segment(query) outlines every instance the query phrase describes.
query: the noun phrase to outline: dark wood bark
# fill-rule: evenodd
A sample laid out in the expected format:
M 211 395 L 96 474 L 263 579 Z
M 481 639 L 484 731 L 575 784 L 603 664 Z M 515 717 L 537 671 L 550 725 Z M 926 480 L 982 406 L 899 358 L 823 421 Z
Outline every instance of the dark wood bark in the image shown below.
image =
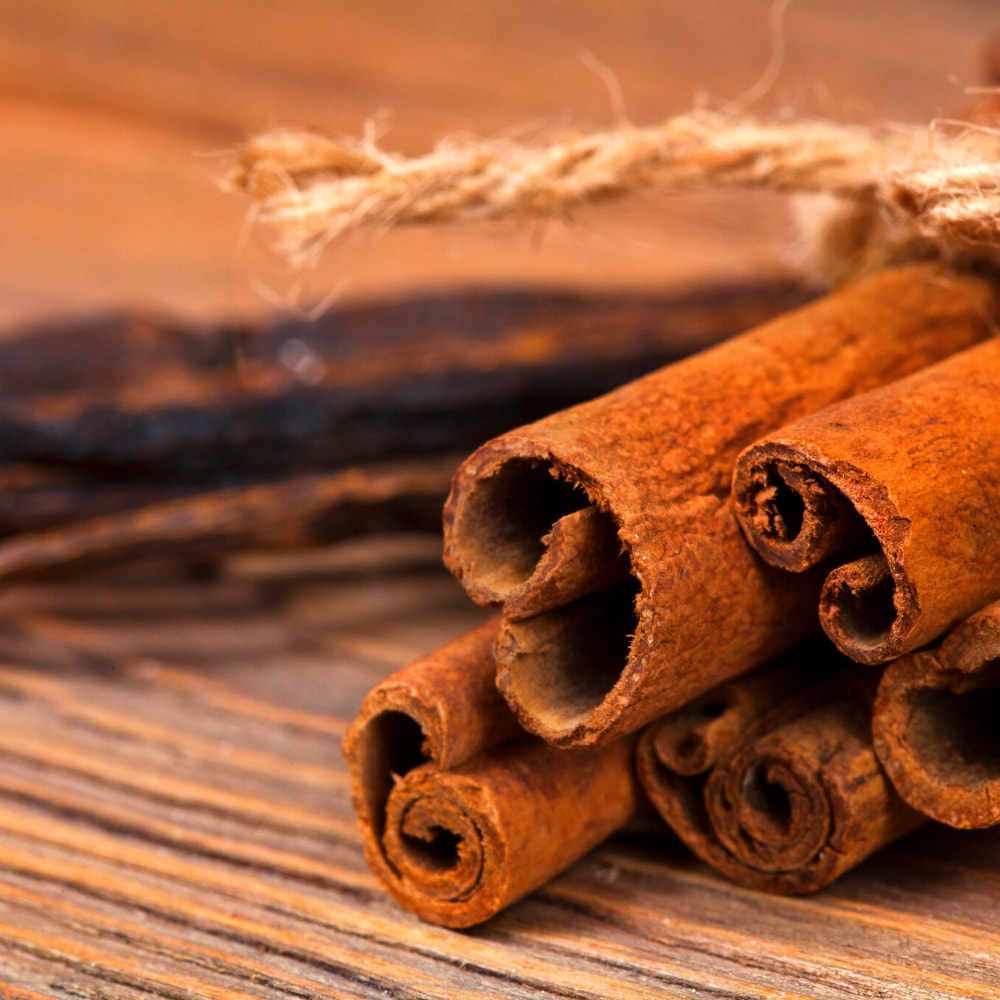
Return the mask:
M 473 447 L 499 432 L 594 395 L 725 338 L 804 301 L 809 292 L 787 283 L 706 288 L 676 295 L 654 296 L 512 291 L 446 294 L 338 309 L 311 323 L 289 322 L 262 329 L 230 327 L 185 330 L 167 321 L 127 315 L 41 327 L 0 343 L 0 461 L 79 466 L 104 476 L 197 477 L 239 472 L 283 474 Z

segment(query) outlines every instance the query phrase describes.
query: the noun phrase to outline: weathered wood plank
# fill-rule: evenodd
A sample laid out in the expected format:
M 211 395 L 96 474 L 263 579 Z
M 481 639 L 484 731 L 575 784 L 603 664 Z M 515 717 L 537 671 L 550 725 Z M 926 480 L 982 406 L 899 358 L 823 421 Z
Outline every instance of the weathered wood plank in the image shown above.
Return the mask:
M 386 146 L 418 153 L 444 134 L 465 130 L 490 135 L 536 123 L 609 124 L 615 115 L 604 82 L 578 56 L 590 49 L 618 75 L 630 119 L 642 124 L 690 107 L 699 92 L 721 103 L 737 98 L 762 75 L 771 48 L 770 0 L 609 4 L 558 0 L 504 5 L 372 2 L 349 7 L 298 0 L 272 0 L 210 11 L 193 0 L 161 6 L 101 0 L 81 9 L 65 0 L 8 0 L 0 11 L 0 147 L 7 180 L 0 195 L 0 245 L 13 248 L 0 275 L 0 318 L 133 301 L 169 304 L 203 316 L 267 311 L 260 285 L 285 293 L 292 279 L 268 254 L 266 236 L 240 243 L 245 204 L 214 189 L 219 161 L 201 154 L 232 147 L 262 125 L 312 123 L 357 136 L 365 119 L 386 107 L 395 112 Z M 785 269 L 779 250 L 788 222 L 773 200 L 634 201 L 583 213 L 575 226 L 556 225 L 498 240 L 493 231 L 393 234 L 375 246 L 351 244 L 314 277 L 305 301 L 318 302 L 334 287 L 352 296 L 441 284 L 530 282 L 664 288 L 706 275 L 744 275 Z M 961 102 L 960 84 L 975 81 L 974 45 L 991 26 L 980 4 L 970 0 L 878 5 L 852 0 L 836 6 L 808 1 L 791 7 L 787 20 L 787 48 L 779 80 L 762 104 L 850 117 L 927 120 Z
M 1000 881 L 1000 838 L 935 829 L 906 839 L 817 896 L 803 899 L 767 897 L 732 886 L 690 858 L 666 835 L 634 834 L 617 838 L 547 886 L 477 931 L 461 934 L 423 925 L 386 899 L 363 864 L 337 747 L 344 722 L 373 680 L 482 616 L 467 605 L 442 570 L 431 570 L 412 541 L 401 540 L 399 568 L 347 546 L 347 558 L 305 556 L 300 576 L 285 557 L 242 558 L 212 580 L 127 573 L 46 588 L 19 588 L 0 596 L 0 950 L 0 980 L 44 996 L 256 996 L 456 997 L 470 995 L 600 997 L 698 996 L 723 998 L 1000 997 L 1000 915 L 994 902 Z M 352 573 L 352 557 L 369 567 Z

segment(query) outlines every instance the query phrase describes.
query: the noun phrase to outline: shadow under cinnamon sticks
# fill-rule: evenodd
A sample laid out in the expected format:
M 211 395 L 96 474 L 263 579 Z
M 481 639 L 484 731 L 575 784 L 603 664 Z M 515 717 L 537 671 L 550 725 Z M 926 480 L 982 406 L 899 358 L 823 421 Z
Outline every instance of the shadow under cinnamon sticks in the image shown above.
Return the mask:
M 788 894 L 819 890 L 887 843 L 920 825 L 925 819 L 899 798 L 878 762 L 872 746 L 870 720 L 878 673 L 848 664 L 831 649 L 814 641 L 770 664 L 727 683 L 647 728 L 639 742 L 636 755 L 639 778 L 658 812 L 696 855 L 728 877 L 751 888 Z
M 875 748 L 887 772 L 905 802 L 934 820 L 965 829 L 1000 825 L 1000 732 L 996 721 L 1000 718 L 1000 602 L 994 602 L 957 625 L 939 645 L 903 657 L 888 666 L 880 683 L 874 709 L 873 730 Z
M 384 680 L 368 694 L 343 743 L 351 775 L 353 805 L 359 819 L 366 859 L 382 885 L 401 905 L 428 921 L 453 927 L 467 927 L 484 921 L 551 878 L 629 820 L 636 811 L 639 792 L 632 765 L 633 739 L 589 752 L 565 753 L 525 735 L 495 689 L 493 649 L 498 624 L 495 618 Z
M 1000 338 L 994 338 L 905 379 L 819 411 L 762 438 L 739 456 L 733 481 L 734 506 L 748 540 L 770 564 L 802 573 L 832 560 L 819 600 L 820 623 L 839 649 L 858 662 L 881 663 L 926 644 L 963 617 L 1000 595 Z

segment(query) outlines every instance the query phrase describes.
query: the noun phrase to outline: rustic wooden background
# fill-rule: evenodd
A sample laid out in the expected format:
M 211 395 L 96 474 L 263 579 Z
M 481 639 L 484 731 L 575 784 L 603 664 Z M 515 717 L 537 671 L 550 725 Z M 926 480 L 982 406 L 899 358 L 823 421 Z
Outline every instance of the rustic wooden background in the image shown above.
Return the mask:
M 338 738 L 366 689 L 379 677 L 480 619 L 439 563 L 438 538 L 365 539 L 304 558 L 245 554 L 198 573 L 160 564 L 0 592 L 0 997 L 654 997 L 1000 997 L 1000 835 L 923 829 L 811 899 L 770 898 L 729 886 L 665 836 L 620 836 L 487 926 L 463 935 L 423 925 L 385 899 L 365 869 L 348 803 Z M 0 319 L 6 329 L 25 319 L 126 304 L 157 305 L 186 317 L 268 316 L 292 282 L 258 232 L 242 243 L 243 204 L 213 188 L 225 151 L 260 125 L 313 123 L 357 135 L 365 118 L 385 107 L 395 114 L 384 144 L 416 153 L 445 131 L 491 132 L 563 122 L 603 126 L 613 118 L 606 85 L 579 58 L 586 48 L 615 72 L 636 123 L 687 108 L 702 93 L 714 103 L 738 97 L 761 76 L 771 48 L 770 3 L 759 0 L 533 0 L 529 2 L 237 0 L 1 0 L 0 10 Z M 400 233 L 340 249 L 308 282 L 314 300 L 335 287 L 345 299 L 478 282 L 674 288 L 698 279 L 783 273 L 797 266 L 782 205 L 763 198 L 612 204 L 544 229 Z M 875 117 L 921 120 L 955 111 L 978 76 L 977 48 L 1000 24 L 1000 9 L 986 0 L 796 0 L 787 13 L 784 67 L 762 105 L 863 121 Z
M 386 147 L 420 153 L 442 134 L 462 130 L 482 134 L 565 124 L 602 127 L 614 122 L 607 86 L 580 58 L 588 50 L 617 75 L 630 119 L 647 124 L 704 98 L 717 105 L 740 97 L 760 79 L 771 53 L 770 0 L 268 0 L 1 0 L 0 19 L 0 320 L 123 301 L 154 303 L 197 315 L 266 312 L 260 285 L 284 295 L 292 280 L 269 255 L 263 233 L 240 243 L 244 204 L 215 190 L 223 153 L 264 125 L 311 124 L 358 136 L 365 119 L 384 110 L 392 114 Z M 363 239 L 336 253 L 311 282 L 315 300 L 336 288 L 349 297 L 440 284 L 514 282 L 660 286 L 712 275 L 743 275 L 788 267 L 787 222 L 777 203 L 740 197 L 664 204 L 642 198 L 581 213 L 573 226 L 552 224 L 539 231 L 399 232 L 372 245 Z M 794 0 L 787 13 L 785 67 L 759 108 L 818 112 L 854 121 L 878 117 L 923 121 L 963 106 L 963 86 L 980 81 L 977 48 L 1000 24 L 1000 12 L 990 0 Z

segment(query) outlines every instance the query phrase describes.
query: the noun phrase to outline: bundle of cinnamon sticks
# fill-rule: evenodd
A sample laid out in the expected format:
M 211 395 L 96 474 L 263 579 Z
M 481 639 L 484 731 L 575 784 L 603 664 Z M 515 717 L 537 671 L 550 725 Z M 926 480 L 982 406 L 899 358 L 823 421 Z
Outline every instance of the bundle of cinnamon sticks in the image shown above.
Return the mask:
M 606 394 L 503 434 L 479 448 L 457 471 L 445 508 L 445 561 L 475 601 L 500 609 L 496 618 L 380 683 L 367 697 L 343 744 L 369 863 L 394 898 L 428 920 L 460 928 L 482 921 L 546 880 L 651 805 L 691 849 L 720 872 L 746 885 L 780 893 L 818 889 L 929 816 L 963 827 L 1000 822 L 1000 745 L 992 735 L 989 714 L 1000 693 L 1000 343 L 1000 295 L 991 277 L 918 262 L 877 274 Z

